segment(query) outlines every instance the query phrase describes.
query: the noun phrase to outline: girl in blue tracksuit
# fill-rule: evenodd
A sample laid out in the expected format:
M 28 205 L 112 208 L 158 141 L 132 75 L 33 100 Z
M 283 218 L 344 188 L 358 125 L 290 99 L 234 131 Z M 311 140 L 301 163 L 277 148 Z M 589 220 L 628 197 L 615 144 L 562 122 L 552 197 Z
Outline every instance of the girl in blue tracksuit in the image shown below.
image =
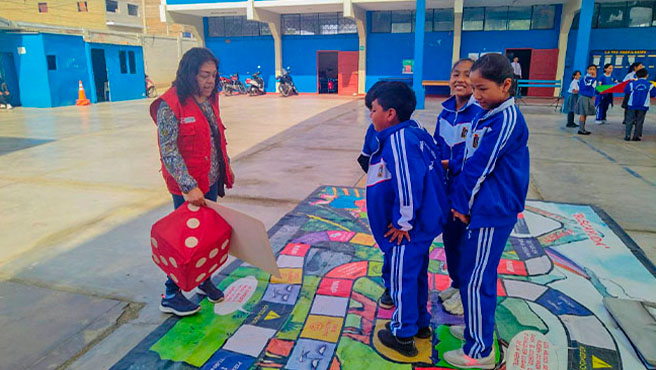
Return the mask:
M 394 302 L 395 308 L 390 324 L 387 328 L 378 332 L 378 337 L 383 345 L 406 356 L 415 356 L 417 352 L 413 337 L 430 338 L 432 334 L 430 328 L 430 315 L 427 309 L 428 295 L 428 275 L 429 249 L 432 242 L 442 231 L 449 207 L 446 194 L 444 174 L 437 153 L 437 148 L 430 134 L 409 120 L 416 103 L 414 92 L 404 83 L 391 82 L 379 88 L 370 113 L 375 129 L 378 145 L 369 162 L 366 196 L 367 214 L 373 236 L 391 266 L 390 277 L 390 294 Z
M 609 106 L 613 104 L 613 96 L 612 92 L 607 94 L 596 94 L 595 100 L 596 118 L 596 124 L 602 124 L 606 123 L 607 113 Z M 598 85 L 613 85 L 619 82 L 612 77 L 613 65 L 609 63 L 604 65 L 603 72 L 604 72 L 598 79 Z
M 446 170 L 447 188 L 451 186 L 453 179 L 460 172 L 467 134 L 471 129 L 473 119 L 482 109 L 476 102 L 472 95 L 473 91 L 469 75 L 474 61 L 467 58 L 456 62 L 452 68 L 449 84 L 453 95 L 441 104 L 443 108 L 438 117 L 434 137 L 439 149 L 438 154 Z M 444 302 L 444 308 L 452 314 L 463 315 L 462 306 L 459 293 L 460 281 L 458 276 L 460 255 L 460 244 L 466 225 L 455 218 L 449 217 L 443 233 L 443 240 L 447 261 L 448 272 L 452 282 L 450 287 L 439 294 L 439 298 Z
M 512 85 L 513 70 L 507 58 L 500 54 L 487 54 L 474 63 L 470 76 L 474 89 L 474 96 L 484 110 L 475 118 L 467 138 L 462 169 L 455 179 L 450 189 L 450 198 L 453 216 L 468 224 L 461 251 L 462 255 L 468 257 L 461 260 L 460 292 L 464 308 L 465 327 L 452 327 L 451 331 L 456 336 L 464 337 L 465 342 L 462 348 L 444 353 L 444 359 L 452 365 L 461 368 L 475 368 L 491 369 L 495 367 L 494 337 L 497 279 L 497 269 L 503 251 L 519 214 L 523 210 L 529 182 L 529 172 L 528 129 L 524 120 L 509 92 Z

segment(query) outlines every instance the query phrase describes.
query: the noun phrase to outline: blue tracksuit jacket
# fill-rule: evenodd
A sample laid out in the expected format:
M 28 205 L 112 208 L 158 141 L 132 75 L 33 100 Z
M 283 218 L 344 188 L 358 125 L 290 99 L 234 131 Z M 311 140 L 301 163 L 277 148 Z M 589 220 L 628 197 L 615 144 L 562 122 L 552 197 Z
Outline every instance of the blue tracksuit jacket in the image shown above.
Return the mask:
M 650 98 L 656 97 L 656 87 L 649 81 L 645 78 L 640 78 L 640 79 L 632 81 L 626 85 L 624 92 L 630 95 L 628 102 L 628 109 L 648 111 L 650 104 Z
M 474 117 L 483 110 L 476 102 L 472 94 L 467 104 L 459 110 L 456 109 L 456 98 L 454 95 L 442 103 L 443 108 L 438 117 L 434 135 L 439 151 L 440 160 L 449 160 L 449 166 L 447 174 L 447 178 L 449 182 L 461 169 L 467 134 L 470 130 Z
M 581 96 L 592 97 L 595 95 L 595 89 L 597 84 L 597 80 L 595 78 L 588 74 L 586 74 L 580 81 L 579 95 Z
M 462 171 L 456 176 L 454 185 L 450 193 L 451 207 L 460 213 L 471 216 L 470 228 L 505 226 L 514 224 L 519 213 L 523 211 L 529 182 L 529 173 L 528 128 L 522 115 L 515 105 L 514 98 L 510 98 L 499 106 L 491 110 L 483 112 L 475 119 L 467 139 Z
M 430 242 L 441 233 L 449 210 L 445 187 L 445 178 L 437 153 L 437 147 L 429 133 L 411 120 L 396 125 L 375 134 L 379 145 L 370 158 L 367 179 L 366 204 L 369 221 L 373 236 L 383 252 L 387 252 L 393 245 L 384 236 L 391 222 L 397 229 L 409 232 L 412 243 Z

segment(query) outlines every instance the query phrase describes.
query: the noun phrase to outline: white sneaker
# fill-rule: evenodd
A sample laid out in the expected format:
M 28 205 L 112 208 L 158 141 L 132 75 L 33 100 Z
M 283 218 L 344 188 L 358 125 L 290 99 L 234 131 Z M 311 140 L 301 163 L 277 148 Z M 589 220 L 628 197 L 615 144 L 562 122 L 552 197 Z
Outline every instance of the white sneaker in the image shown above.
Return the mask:
M 451 287 L 448 288 L 442 291 L 438 294 L 439 299 L 444 302 L 445 301 L 452 297 L 456 292 L 459 292 L 459 290 L 455 288 Z
M 460 340 L 465 340 L 464 335 L 465 330 L 465 326 L 463 325 L 455 325 L 449 327 L 450 333 L 456 338 Z
M 464 315 L 464 309 L 459 291 L 455 292 L 447 301 L 443 302 L 443 305 L 446 311 L 454 315 Z
M 602 125 L 604 122 L 600 120 L 596 120 L 595 123 L 595 124 L 600 125 Z
M 6 107 L 6 109 L 11 110 L 9 109 L 13 109 L 13 106 L 11 104 L 7 104 Z
M 6 105 L 2 104 L 0 104 L 0 109 L 5 109 L 6 107 Z
M 450 351 L 444 353 L 443 357 L 446 362 L 453 366 L 457 368 L 466 369 L 476 368 L 485 369 L 494 369 L 496 365 L 495 350 L 493 348 L 489 355 L 483 358 L 476 359 L 469 356 L 465 354 L 462 348 Z

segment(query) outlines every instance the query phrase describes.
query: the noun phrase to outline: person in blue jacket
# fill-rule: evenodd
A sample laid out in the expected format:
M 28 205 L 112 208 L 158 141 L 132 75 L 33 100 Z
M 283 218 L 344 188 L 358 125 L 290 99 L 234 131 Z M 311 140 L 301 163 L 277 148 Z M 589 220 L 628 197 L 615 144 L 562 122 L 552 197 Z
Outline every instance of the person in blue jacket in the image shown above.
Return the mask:
M 450 198 L 453 216 L 468 225 L 461 247 L 461 255 L 469 257 L 461 259 L 460 292 L 464 308 L 465 326 L 451 326 L 451 334 L 465 340 L 462 348 L 444 353 L 444 359 L 454 367 L 491 369 L 495 367 L 494 333 L 497 296 L 497 270 L 501 256 L 519 214 L 523 211 L 529 183 L 529 173 L 528 128 L 510 93 L 513 71 L 507 58 L 500 54 L 487 54 L 476 61 L 472 67 L 470 78 L 474 87 L 474 96 L 484 111 L 476 117 L 467 138 L 462 170 L 457 175 L 450 189 Z
M 434 137 L 439 149 L 438 154 L 446 171 L 447 183 L 447 189 L 451 186 L 454 178 L 460 172 L 465 146 L 465 141 L 468 133 L 471 129 L 473 119 L 482 109 L 475 101 L 469 75 L 474 61 L 466 57 L 456 62 L 452 68 L 449 83 L 451 91 L 453 95 L 441 104 L 443 108 L 438 117 Z M 465 231 L 466 225 L 456 218 L 449 217 L 443 233 L 443 241 L 447 262 L 448 272 L 452 282 L 450 287 L 439 293 L 439 297 L 443 302 L 445 310 L 451 314 L 462 315 L 464 311 L 459 291 L 460 281 L 458 276 L 460 255 L 460 243 Z
M 596 94 L 595 99 L 596 119 L 595 124 L 606 124 L 607 112 L 610 105 L 613 105 L 613 93 L 608 93 L 606 94 Z M 609 63 L 604 65 L 603 70 L 604 73 L 598 78 L 598 84 L 603 85 L 613 85 L 619 82 L 612 77 L 613 65 Z
M 444 174 L 433 138 L 425 129 L 416 126 L 410 119 L 416 105 L 415 93 L 405 84 L 400 82 L 388 82 L 379 88 L 373 101 L 370 116 L 375 129 L 378 146 L 370 158 L 367 176 L 366 205 L 371 231 L 379 247 L 391 265 L 390 282 L 390 293 L 395 306 L 391 321 L 384 330 L 379 331 L 377 335 L 383 345 L 403 355 L 411 357 L 418 353 L 414 340 L 415 336 L 426 339 L 431 338 L 430 315 L 427 309 L 428 295 L 428 276 L 429 248 L 433 241 L 442 231 L 449 209 Z
M 648 70 L 643 68 L 636 71 L 637 80 L 634 80 L 627 84 L 624 91 L 629 97 L 627 103 L 628 107 L 627 114 L 625 140 L 641 141 L 643 126 L 646 114 L 649 109 L 650 103 L 650 98 L 656 97 L 656 88 L 651 82 L 647 80 L 648 74 Z M 631 138 L 631 132 L 635 124 L 635 130 L 633 134 L 633 138 Z
M 596 80 L 597 70 L 597 66 L 593 64 L 587 67 L 587 74 L 580 80 L 579 87 L 579 96 L 576 107 L 575 113 L 580 115 L 579 120 L 579 129 L 577 133 L 581 135 L 590 135 L 590 132 L 585 129 L 586 120 L 587 116 L 595 115 L 596 111 L 592 100 L 595 94 L 595 89 L 598 81 Z

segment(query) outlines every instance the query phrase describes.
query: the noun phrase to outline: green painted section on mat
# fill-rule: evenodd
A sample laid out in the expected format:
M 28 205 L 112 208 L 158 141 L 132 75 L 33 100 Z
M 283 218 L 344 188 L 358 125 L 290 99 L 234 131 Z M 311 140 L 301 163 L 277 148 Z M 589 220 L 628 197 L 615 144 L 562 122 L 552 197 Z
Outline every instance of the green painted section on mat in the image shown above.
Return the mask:
M 345 336 L 340 339 L 337 351 L 337 355 L 342 365 L 342 369 L 353 370 L 367 370 L 371 369 L 400 370 L 412 370 L 411 364 L 400 364 L 389 362 L 385 360 L 369 346 Z
M 512 250 L 507 250 L 502 253 L 502 259 L 515 260 L 519 260 L 519 258 L 517 255 L 516 251 Z
M 269 274 L 257 269 L 249 267 L 240 267 L 218 284 L 220 289 L 224 289 L 233 282 L 243 277 L 254 276 L 257 280 L 258 285 L 254 294 L 242 307 L 245 312 L 238 310 L 229 315 L 219 316 L 214 313 L 214 304 L 205 299 L 201 303 L 201 310 L 198 314 L 182 318 L 158 341 L 149 349 L 158 353 L 162 359 L 183 362 L 200 367 L 220 348 L 228 337 L 233 334 L 248 316 L 248 312 L 261 300 L 269 279 Z M 200 347 L 198 343 L 204 343 Z
M 428 271 L 432 273 L 437 273 L 441 271 L 441 265 L 442 265 L 440 261 L 430 259 L 429 262 Z
M 516 298 L 505 298 L 498 304 L 495 316 L 496 324 L 500 337 L 509 341 L 518 333 L 524 330 L 531 330 L 538 331 L 545 335 L 548 331 L 548 326 L 540 319 L 538 315 L 532 311 L 526 301 Z
M 383 263 L 381 262 L 370 262 L 369 264 L 368 273 L 367 275 L 371 277 L 375 277 L 382 276 L 382 269 Z
M 356 281 L 353 286 L 353 290 L 373 300 L 373 301 L 377 301 L 384 291 L 384 288 L 380 285 L 376 283 L 372 280 L 368 278 L 364 277 L 357 280 Z
M 354 246 L 355 255 L 358 259 L 363 260 L 381 262 L 383 261 L 383 255 L 381 251 L 376 247 L 372 247 Z
M 436 329 L 434 334 L 438 336 L 438 343 L 434 346 L 439 355 L 439 362 L 433 365 L 437 367 L 454 368 L 454 367 L 448 364 L 443 358 L 443 354 L 447 352 L 452 350 L 456 350 L 462 347 L 463 343 L 462 341 L 456 338 L 450 333 L 449 326 L 441 325 Z M 496 333 L 494 339 L 494 343 L 496 362 L 498 362 L 500 358 L 500 354 L 498 346 Z
M 345 325 L 347 327 L 351 327 L 360 328 L 361 326 L 361 321 L 362 317 L 358 315 L 352 314 L 348 314 L 346 318 Z
M 311 307 L 311 304 L 321 279 L 320 277 L 306 275 L 303 280 L 303 285 L 290 319 L 284 325 L 276 335 L 276 337 L 280 339 L 295 340 L 299 336 Z

